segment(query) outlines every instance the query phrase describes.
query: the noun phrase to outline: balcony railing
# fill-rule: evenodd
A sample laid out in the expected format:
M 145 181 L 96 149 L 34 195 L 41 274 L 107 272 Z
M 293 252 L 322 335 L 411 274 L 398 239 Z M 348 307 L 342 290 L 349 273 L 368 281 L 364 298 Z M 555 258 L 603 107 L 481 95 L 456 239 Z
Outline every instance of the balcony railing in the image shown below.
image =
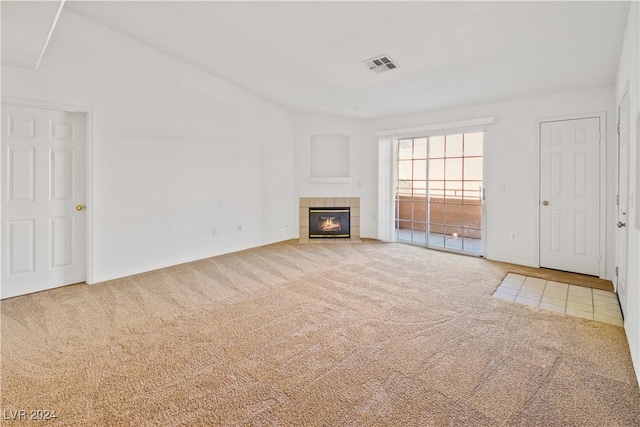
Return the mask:
M 470 190 L 463 192 L 468 197 L 463 197 L 457 194 L 452 194 L 451 196 L 431 195 L 427 203 L 427 196 L 412 196 L 396 194 L 396 212 L 397 228 L 430 232 L 455 236 L 475 238 L 481 238 L 482 218 L 482 209 L 480 197 L 481 191 L 476 191 L 473 197 L 469 197 Z M 456 190 L 462 193 L 464 190 Z

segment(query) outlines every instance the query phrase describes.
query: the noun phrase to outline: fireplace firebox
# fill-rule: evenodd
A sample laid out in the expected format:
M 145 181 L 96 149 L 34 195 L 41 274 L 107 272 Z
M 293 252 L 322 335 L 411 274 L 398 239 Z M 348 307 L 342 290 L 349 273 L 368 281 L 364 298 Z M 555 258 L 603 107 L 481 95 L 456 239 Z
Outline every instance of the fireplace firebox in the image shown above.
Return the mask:
M 309 238 L 350 238 L 350 207 L 309 207 Z

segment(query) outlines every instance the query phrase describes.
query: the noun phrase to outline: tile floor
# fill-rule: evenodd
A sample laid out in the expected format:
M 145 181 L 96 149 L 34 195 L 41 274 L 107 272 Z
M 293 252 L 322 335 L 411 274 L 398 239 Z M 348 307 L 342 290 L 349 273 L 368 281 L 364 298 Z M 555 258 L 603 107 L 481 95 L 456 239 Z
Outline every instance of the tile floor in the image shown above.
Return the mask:
M 492 296 L 502 299 L 571 315 L 621 326 L 623 326 L 623 321 L 616 294 L 612 292 L 573 285 L 510 273 L 509 272 Z

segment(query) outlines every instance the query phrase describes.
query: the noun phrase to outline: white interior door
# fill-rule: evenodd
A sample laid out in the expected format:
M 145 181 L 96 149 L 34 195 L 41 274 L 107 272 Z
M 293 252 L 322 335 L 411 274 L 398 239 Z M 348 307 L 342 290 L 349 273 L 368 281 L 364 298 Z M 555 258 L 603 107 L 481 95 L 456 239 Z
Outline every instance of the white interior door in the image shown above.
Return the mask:
M 540 192 L 540 266 L 560 270 L 598 276 L 600 263 L 600 235 L 599 231 L 600 193 L 600 118 L 590 118 L 545 122 L 541 123 Z
M 8 105 L 2 105 L 2 226 L 1 237 L 2 279 L 0 298 L 11 297 L 85 281 L 85 119 L 83 114 Z
M 628 92 L 625 93 L 618 108 L 619 117 L 618 128 L 618 222 L 616 262 L 617 270 L 617 280 L 616 289 L 622 310 L 626 315 L 627 291 L 627 281 L 628 237 L 628 233 L 629 185 L 629 146 L 630 142 L 629 125 L 630 121 L 629 100 Z

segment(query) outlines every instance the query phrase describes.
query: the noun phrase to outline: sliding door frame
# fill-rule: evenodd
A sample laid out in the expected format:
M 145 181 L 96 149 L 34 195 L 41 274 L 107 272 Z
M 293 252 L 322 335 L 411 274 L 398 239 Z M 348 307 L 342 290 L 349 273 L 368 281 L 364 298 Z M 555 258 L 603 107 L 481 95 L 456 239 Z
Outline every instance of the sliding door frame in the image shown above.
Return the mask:
M 414 127 L 383 130 L 376 132 L 378 139 L 378 159 L 379 163 L 378 172 L 378 238 L 383 241 L 395 242 L 395 182 L 397 162 L 395 147 L 396 141 L 403 138 L 414 138 L 434 136 L 448 134 L 482 132 L 484 136 L 484 153 L 486 153 L 486 147 L 490 145 L 490 134 L 488 126 L 495 122 L 493 117 L 482 117 L 482 118 L 460 121 L 440 123 Z M 482 214 L 485 219 L 482 223 L 482 253 L 487 254 L 487 203 L 485 199 L 482 208 Z M 486 174 L 483 167 L 483 182 L 486 182 Z
M 393 241 L 405 243 L 437 250 L 478 257 L 485 257 L 486 249 L 486 205 L 484 195 L 484 150 L 487 134 L 486 129 L 463 128 L 465 129 L 450 129 L 439 131 L 434 131 L 418 135 L 405 135 L 394 137 L 392 142 L 393 158 L 392 162 L 393 170 L 392 174 L 393 232 Z M 446 180 L 446 151 L 443 152 L 443 182 L 445 186 L 442 205 L 445 212 L 445 218 L 442 223 L 444 240 L 442 246 L 430 244 L 429 239 L 432 222 L 430 216 L 432 212 L 430 200 L 432 196 L 430 189 L 431 185 L 429 164 L 431 160 L 441 159 L 430 157 L 431 146 L 433 137 L 442 137 L 443 150 L 446 146 L 446 138 L 455 135 L 462 135 L 462 144 L 464 144 L 464 134 L 482 134 L 482 156 L 469 156 L 469 158 L 481 158 L 483 166 L 481 175 L 482 185 L 479 190 L 481 222 L 480 227 L 481 237 L 481 245 L 480 252 L 475 252 L 464 249 L 465 228 L 464 223 L 464 196 L 460 200 L 461 217 L 459 226 L 447 225 L 446 216 L 447 205 L 458 205 L 457 203 L 446 203 L 446 182 L 451 180 Z M 426 166 L 424 208 L 425 212 L 424 231 L 424 243 L 414 240 L 414 227 L 416 223 L 414 216 L 415 210 L 414 178 L 412 165 L 411 196 L 409 201 L 411 212 L 411 219 L 399 218 L 400 206 L 401 201 L 395 187 L 400 180 L 398 168 L 400 160 L 406 161 L 410 159 L 399 159 L 399 142 L 410 140 L 412 147 L 412 155 L 411 159 L 412 164 L 423 159 L 415 157 L 415 141 L 427 138 L 425 160 Z M 461 249 L 447 247 L 447 228 L 461 229 Z M 401 221 L 409 221 L 411 225 L 411 241 L 396 238 L 398 228 Z M 461 148 L 461 155 L 452 157 L 455 159 L 461 159 L 462 187 L 461 193 L 464 195 L 464 161 L 465 157 L 463 148 Z M 478 206 L 478 204 L 468 204 L 468 206 Z M 419 220 L 417 224 L 422 224 Z

